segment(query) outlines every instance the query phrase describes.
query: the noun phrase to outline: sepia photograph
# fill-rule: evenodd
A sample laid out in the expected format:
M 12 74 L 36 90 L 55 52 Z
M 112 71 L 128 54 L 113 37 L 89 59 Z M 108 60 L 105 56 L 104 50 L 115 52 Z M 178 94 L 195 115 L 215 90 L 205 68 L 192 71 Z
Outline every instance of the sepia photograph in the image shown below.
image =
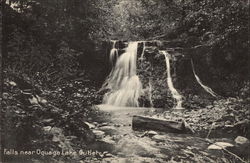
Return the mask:
M 0 14 L 1 43 L 0 68 L 0 117 L 1 121 L 0 130 L 0 163 L 250 163 L 250 37 L 250 0 L 244 0 L 54 0 L 2 0 Z

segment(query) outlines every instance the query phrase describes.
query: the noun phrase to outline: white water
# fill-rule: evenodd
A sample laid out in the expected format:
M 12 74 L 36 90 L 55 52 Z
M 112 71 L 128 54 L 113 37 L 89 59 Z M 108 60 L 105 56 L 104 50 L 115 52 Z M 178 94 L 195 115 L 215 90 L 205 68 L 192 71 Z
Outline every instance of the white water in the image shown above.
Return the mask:
M 195 77 L 200 86 L 208 93 L 213 96 L 216 97 L 217 95 L 211 88 L 203 84 L 200 79 L 197 75 L 194 69 L 193 60 L 191 59 L 192 70 Z
M 185 109 L 182 106 L 182 97 L 174 87 L 173 84 L 171 76 L 170 63 L 170 57 L 169 53 L 165 51 L 160 51 L 164 54 L 166 62 L 167 74 L 167 83 L 171 93 L 173 97 L 176 101 L 176 107 L 175 105 L 174 109 Z
M 146 42 L 145 41 L 141 42 L 143 43 L 143 47 L 142 52 L 140 57 L 141 61 L 143 59 L 146 47 Z
M 128 46 L 123 54 L 117 59 L 116 63 L 108 77 L 103 85 L 102 89 L 109 89 L 109 92 L 104 95 L 103 103 L 106 104 L 118 106 L 134 106 L 138 108 L 139 104 L 138 100 L 141 95 L 142 91 L 142 85 L 140 81 L 138 76 L 136 74 L 136 66 L 137 54 L 138 42 L 129 42 Z M 112 50 L 111 51 L 110 55 L 113 55 Z
M 116 59 L 118 56 L 118 49 L 114 46 L 116 45 L 116 41 L 112 41 L 113 45 L 111 50 L 110 53 L 110 61 L 113 67 L 114 59 Z

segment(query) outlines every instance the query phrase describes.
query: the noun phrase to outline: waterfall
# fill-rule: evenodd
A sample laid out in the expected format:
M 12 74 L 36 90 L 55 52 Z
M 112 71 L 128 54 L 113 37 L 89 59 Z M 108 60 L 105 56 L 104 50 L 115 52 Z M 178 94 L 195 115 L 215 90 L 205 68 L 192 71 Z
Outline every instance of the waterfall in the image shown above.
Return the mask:
M 104 83 L 102 89 L 108 89 L 109 91 L 104 96 L 103 103 L 111 105 L 120 106 L 134 106 L 138 108 L 139 104 L 138 100 L 141 95 L 142 91 L 142 85 L 139 78 L 136 73 L 136 64 L 137 56 L 138 42 L 129 42 L 127 47 L 125 51 L 117 60 L 111 72 Z M 112 49 L 110 55 L 113 55 L 110 57 L 113 57 L 114 53 Z M 112 48 L 115 49 L 115 47 Z
M 195 77 L 200 86 L 208 93 L 213 96 L 216 97 L 217 95 L 212 89 L 202 83 L 200 79 L 197 75 L 194 69 L 194 66 L 192 58 L 191 60 L 192 70 Z
M 146 47 L 146 42 L 145 41 L 141 42 L 143 43 L 143 47 L 142 52 L 140 58 L 141 61 L 143 59 Z
M 114 61 L 118 56 L 118 49 L 114 46 L 116 45 L 116 41 L 114 40 L 112 40 L 113 46 L 112 44 L 112 48 L 110 52 L 110 56 L 108 57 L 110 57 L 110 61 L 113 67 Z
M 171 76 L 170 65 L 170 57 L 169 53 L 165 51 L 160 51 L 164 54 L 166 62 L 167 74 L 167 83 L 171 93 L 173 97 L 176 101 L 177 105 L 176 103 L 175 109 L 185 109 L 182 106 L 182 97 L 174 87 L 173 84 Z

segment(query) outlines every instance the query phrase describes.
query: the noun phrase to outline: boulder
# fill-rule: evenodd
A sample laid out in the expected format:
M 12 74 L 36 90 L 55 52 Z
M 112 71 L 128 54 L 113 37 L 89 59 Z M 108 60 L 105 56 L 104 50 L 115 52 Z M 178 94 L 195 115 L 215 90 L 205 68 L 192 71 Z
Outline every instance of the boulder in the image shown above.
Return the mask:
M 230 147 L 234 147 L 234 145 L 230 143 L 224 142 L 217 142 L 213 144 L 208 147 L 209 150 L 219 150 L 226 149 Z
M 239 136 L 234 140 L 236 144 L 242 146 L 246 146 L 250 145 L 250 141 L 246 138 L 241 136 Z
M 153 140 L 157 142 L 164 142 L 166 138 L 166 136 L 162 135 L 155 135 L 152 137 L 152 141 Z
M 105 133 L 105 132 L 98 130 L 93 130 L 93 132 L 96 138 L 99 139 L 103 138 Z

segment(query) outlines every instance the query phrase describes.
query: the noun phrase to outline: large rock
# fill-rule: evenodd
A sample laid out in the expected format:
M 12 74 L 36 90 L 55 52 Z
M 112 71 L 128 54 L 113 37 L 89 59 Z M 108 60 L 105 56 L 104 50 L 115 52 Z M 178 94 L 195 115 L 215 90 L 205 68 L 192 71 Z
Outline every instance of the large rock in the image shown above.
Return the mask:
M 250 145 L 250 141 L 246 138 L 241 136 L 239 136 L 234 140 L 236 144 L 242 146 L 246 146 Z
M 111 134 L 115 133 L 117 129 L 115 128 L 117 127 L 111 126 L 101 126 L 103 127 L 99 127 L 99 129 L 107 134 Z
M 166 140 L 166 136 L 162 135 L 155 135 L 152 137 L 152 141 L 153 140 L 157 142 L 164 142 Z
M 234 147 L 234 145 L 230 143 L 224 142 L 217 142 L 213 144 L 208 147 L 209 150 L 219 150 L 226 149 L 230 147 Z
M 96 126 L 93 124 L 86 122 L 84 122 L 84 126 L 86 126 L 87 125 L 89 129 L 94 129 Z
M 93 130 L 93 132 L 96 138 L 99 139 L 103 138 L 105 134 L 105 132 L 98 130 Z

